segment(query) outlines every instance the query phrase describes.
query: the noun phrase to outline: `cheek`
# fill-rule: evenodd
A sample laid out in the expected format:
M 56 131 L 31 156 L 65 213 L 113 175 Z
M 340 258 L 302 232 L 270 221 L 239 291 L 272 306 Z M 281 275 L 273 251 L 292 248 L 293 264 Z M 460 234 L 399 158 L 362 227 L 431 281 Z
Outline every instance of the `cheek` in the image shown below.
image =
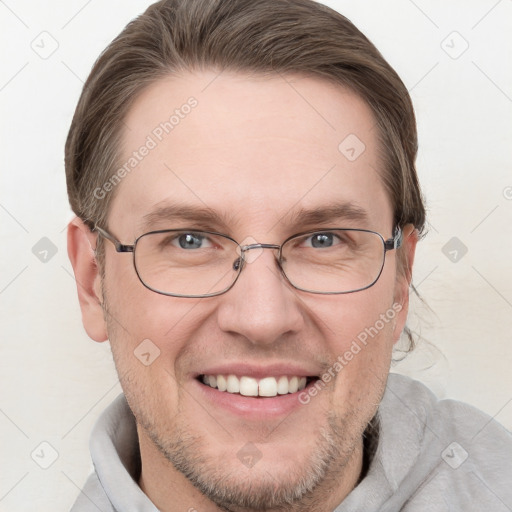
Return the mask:
M 352 410 L 351 417 L 363 428 L 373 417 L 384 392 L 390 365 L 393 343 L 393 334 L 394 320 L 388 312 L 392 310 L 367 303 L 368 308 L 363 315 L 358 316 L 359 321 L 350 326 L 350 335 L 336 344 L 334 362 L 331 368 L 335 374 L 329 409 L 340 415 L 346 412 L 347 406 Z
M 178 306 L 172 303 L 172 299 L 155 293 L 143 286 L 138 279 L 133 268 L 127 264 L 111 270 L 106 269 L 105 292 L 105 303 L 107 307 L 107 330 L 119 375 L 130 371 L 139 381 L 139 375 L 148 381 L 156 379 L 156 375 L 163 371 L 162 361 L 173 361 L 180 348 L 180 343 L 172 343 L 174 337 L 180 339 L 180 318 L 186 317 L 185 305 Z M 172 372 L 173 366 L 168 364 L 167 371 Z
M 139 343 L 144 339 L 148 338 L 159 344 L 166 338 L 175 336 L 186 322 L 182 322 L 193 309 L 196 304 L 192 301 L 165 296 L 154 292 L 145 287 L 138 278 L 131 259 L 130 258 L 121 265 L 112 265 L 106 269 L 106 279 L 105 288 L 106 300 L 112 317 L 111 321 L 118 325 L 118 334 L 122 337 L 125 344 Z M 165 346 L 159 348 L 164 351 Z
M 334 353 L 335 360 L 341 363 L 343 368 L 344 379 L 355 380 L 361 380 L 363 374 L 373 370 L 380 373 L 383 367 L 388 367 L 393 345 L 393 333 L 397 314 L 392 305 L 392 298 L 387 296 L 387 300 L 376 300 L 368 295 L 366 301 L 362 295 L 362 300 L 354 301 L 350 312 L 345 315 L 345 323 L 339 327 L 343 330 L 343 335 L 333 341 L 332 346 Z
M 107 320 L 109 336 L 115 363 L 122 387 L 131 408 L 142 425 L 150 428 L 156 418 L 171 418 L 182 400 L 180 385 L 183 379 L 184 369 L 178 364 L 187 348 L 195 326 L 200 322 L 197 303 L 159 295 L 143 287 L 125 281 L 121 287 L 110 286 L 117 291 L 106 295 L 109 312 Z M 174 422 L 168 421 L 166 428 L 171 428 Z
M 122 274 L 107 276 L 106 298 L 109 314 L 107 318 L 108 332 L 116 365 L 119 375 L 129 371 L 141 386 L 159 389 L 168 384 L 173 389 L 182 382 L 191 370 L 185 362 L 193 359 L 187 355 L 194 345 L 194 341 L 206 329 L 211 328 L 211 315 L 214 303 L 201 299 L 188 299 L 171 297 L 158 294 L 144 287 L 135 275 L 136 282 L 130 276 L 128 271 Z
M 343 404 L 352 403 L 369 421 L 384 389 L 389 369 L 393 345 L 393 334 L 400 307 L 394 304 L 393 273 L 387 275 L 383 273 L 380 280 L 372 287 L 364 291 L 337 297 L 329 297 L 316 307 L 317 325 L 321 326 L 331 359 L 331 365 L 323 380 L 329 379 L 332 392 L 332 410 L 340 410 Z
M 384 280 L 379 280 L 373 287 L 356 293 L 336 296 L 320 296 L 304 299 L 316 325 L 321 330 L 329 352 L 334 358 L 350 350 L 354 341 L 358 341 L 360 345 L 370 351 L 386 350 L 386 340 L 392 337 L 393 328 L 397 318 L 397 308 L 394 304 L 394 287 Z M 369 343 L 373 340 L 380 340 L 379 343 Z M 355 347 L 353 356 L 359 353 Z

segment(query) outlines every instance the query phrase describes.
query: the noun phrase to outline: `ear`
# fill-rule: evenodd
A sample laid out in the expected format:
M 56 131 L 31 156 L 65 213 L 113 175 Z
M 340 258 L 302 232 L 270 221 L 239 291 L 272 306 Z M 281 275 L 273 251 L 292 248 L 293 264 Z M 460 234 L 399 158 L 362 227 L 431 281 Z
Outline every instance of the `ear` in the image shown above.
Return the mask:
M 409 290 L 412 278 L 412 271 L 414 260 L 416 247 L 418 240 L 418 232 L 412 224 L 407 224 L 403 229 L 403 238 L 400 255 L 398 256 L 401 267 L 397 267 L 397 272 L 395 288 L 394 303 L 394 308 L 399 309 L 396 319 L 393 336 L 394 343 L 398 341 L 405 326 L 408 312 L 409 302 Z
M 76 281 L 79 301 L 82 314 L 82 321 L 88 336 L 99 343 L 107 340 L 107 331 L 102 306 L 103 298 L 101 292 L 101 278 L 99 274 L 94 248 L 96 247 L 96 236 L 82 220 L 76 217 L 68 224 L 67 239 L 68 255 L 72 265 Z

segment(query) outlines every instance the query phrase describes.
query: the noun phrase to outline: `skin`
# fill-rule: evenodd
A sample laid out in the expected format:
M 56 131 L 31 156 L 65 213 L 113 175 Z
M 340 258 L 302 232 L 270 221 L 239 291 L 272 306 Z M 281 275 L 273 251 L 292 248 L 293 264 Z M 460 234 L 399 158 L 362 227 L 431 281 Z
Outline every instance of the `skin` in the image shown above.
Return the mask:
M 362 433 L 375 413 L 385 387 L 393 346 L 403 330 L 407 314 L 409 279 L 418 233 L 409 225 L 405 227 L 403 249 L 410 263 L 405 273 L 398 272 L 396 251 L 388 252 L 381 278 L 368 290 L 342 295 L 313 295 L 293 289 L 279 272 L 272 250 L 265 250 L 246 266 L 234 287 L 222 296 L 198 299 L 168 297 L 150 291 L 137 279 L 130 254 L 116 254 L 113 245 L 105 241 L 105 277 L 102 283 L 93 255 L 97 237 L 77 218 L 68 226 L 69 254 L 76 275 L 84 325 L 91 339 L 101 342 L 109 338 L 123 389 L 137 420 L 142 462 L 140 486 L 160 510 L 287 510 L 332 511 L 358 483 L 362 466 Z M 392 237 L 392 208 L 379 174 L 378 144 L 371 110 L 361 99 L 349 91 L 316 78 L 297 76 L 250 77 L 235 73 L 204 71 L 163 79 L 149 86 L 135 101 L 125 121 L 123 156 L 127 158 L 170 113 L 193 95 L 199 104 L 117 187 L 107 227 L 122 243 L 131 244 L 142 232 L 141 219 L 163 201 L 210 208 L 227 219 L 223 231 L 240 242 L 249 237 L 261 243 L 281 244 L 290 234 L 319 227 L 357 227 L 375 230 L 387 238 Z M 195 373 L 214 365 L 248 362 L 263 366 L 274 363 L 295 364 L 320 374 L 348 349 L 359 333 L 376 322 L 396 302 L 403 309 L 308 403 L 279 418 L 247 417 L 231 413 L 208 402 L 198 390 Z M 294 225 L 293 216 L 300 208 L 311 209 L 348 201 L 367 211 L 367 221 L 334 219 L 322 225 Z M 367 149 L 352 163 L 337 148 L 346 135 L 355 133 Z M 160 349 L 160 356 L 146 367 L 132 354 L 143 339 L 149 339 Z M 245 467 L 236 454 L 248 443 L 254 443 L 262 457 L 253 467 Z M 150 229 L 185 227 L 186 221 L 161 221 Z

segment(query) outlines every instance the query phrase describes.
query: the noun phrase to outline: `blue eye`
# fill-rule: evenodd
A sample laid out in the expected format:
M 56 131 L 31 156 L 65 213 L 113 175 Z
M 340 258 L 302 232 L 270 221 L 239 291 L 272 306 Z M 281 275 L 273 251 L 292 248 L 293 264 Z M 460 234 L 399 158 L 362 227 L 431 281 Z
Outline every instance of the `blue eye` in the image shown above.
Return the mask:
M 309 237 L 310 243 L 313 248 L 326 248 L 331 247 L 337 243 L 336 239 L 338 238 L 332 233 L 316 233 Z M 339 244 L 339 238 L 338 242 Z
M 197 249 L 202 248 L 203 241 L 205 240 L 205 237 L 201 235 L 192 233 L 186 233 L 181 235 L 177 239 L 179 244 L 182 249 Z

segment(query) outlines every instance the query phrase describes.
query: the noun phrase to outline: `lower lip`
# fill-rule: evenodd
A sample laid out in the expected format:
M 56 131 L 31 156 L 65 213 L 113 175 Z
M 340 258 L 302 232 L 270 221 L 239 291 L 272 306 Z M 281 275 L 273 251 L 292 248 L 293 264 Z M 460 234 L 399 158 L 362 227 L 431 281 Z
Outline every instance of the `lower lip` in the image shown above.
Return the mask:
M 259 420 L 264 420 L 290 414 L 297 409 L 306 407 L 299 400 L 299 396 L 303 393 L 307 393 L 310 386 L 314 385 L 314 381 L 309 383 L 307 387 L 300 391 L 284 395 L 278 395 L 275 397 L 265 397 L 259 398 L 230 393 L 226 391 L 222 392 L 215 388 L 203 384 L 195 379 L 194 381 L 199 390 L 204 396 L 206 401 L 215 407 L 224 409 L 235 415 L 243 416 L 244 419 Z

